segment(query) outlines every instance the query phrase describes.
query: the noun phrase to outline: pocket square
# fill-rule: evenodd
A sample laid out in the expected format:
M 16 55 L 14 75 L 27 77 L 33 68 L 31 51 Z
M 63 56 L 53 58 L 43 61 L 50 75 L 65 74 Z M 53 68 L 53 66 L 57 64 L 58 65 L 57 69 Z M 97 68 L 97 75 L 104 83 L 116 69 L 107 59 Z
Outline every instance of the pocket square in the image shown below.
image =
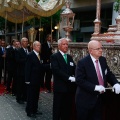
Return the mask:
M 70 66 L 74 66 L 73 62 L 70 62 Z
M 107 73 L 107 68 L 105 71 L 105 76 Z

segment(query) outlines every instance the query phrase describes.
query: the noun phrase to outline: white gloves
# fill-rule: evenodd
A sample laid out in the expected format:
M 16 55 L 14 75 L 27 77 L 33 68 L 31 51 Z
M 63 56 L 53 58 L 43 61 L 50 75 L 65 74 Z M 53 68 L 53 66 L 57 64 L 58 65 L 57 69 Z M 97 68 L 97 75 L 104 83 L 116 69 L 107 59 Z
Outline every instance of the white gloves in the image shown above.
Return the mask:
M 26 84 L 30 84 L 30 82 L 25 82 Z
M 97 91 L 101 93 L 105 92 L 105 87 L 104 87 L 101 85 L 96 85 L 95 87 L 95 91 Z
M 115 91 L 116 94 L 119 94 L 120 92 L 120 83 L 119 85 L 118 83 L 114 85 L 112 91 L 113 89 L 113 93 Z
M 75 82 L 75 77 L 71 77 L 71 75 L 68 80 L 72 81 L 70 82 Z
M 117 83 L 113 86 L 112 91 L 115 92 L 117 94 L 119 94 L 120 92 L 120 84 Z M 96 85 L 95 87 L 95 91 L 97 91 L 101 93 L 105 92 L 105 87 L 104 87 L 101 85 Z

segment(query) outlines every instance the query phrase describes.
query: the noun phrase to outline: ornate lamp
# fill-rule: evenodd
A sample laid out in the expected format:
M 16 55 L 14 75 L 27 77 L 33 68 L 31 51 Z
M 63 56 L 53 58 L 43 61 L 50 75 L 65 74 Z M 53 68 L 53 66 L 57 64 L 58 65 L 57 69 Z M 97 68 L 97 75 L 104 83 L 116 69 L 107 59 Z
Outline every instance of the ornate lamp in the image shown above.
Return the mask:
M 35 42 L 37 31 L 37 29 L 36 31 L 33 27 L 29 29 L 28 32 L 29 42 L 32 43 L 33 43 L 34 40 Z
M 66 33 L 66 37 L 68 41 L 72 41 L 69 39 L 70 33 L 73 29 L 73 26 L 75 13 L 73 13 L 73 12 L 70 8 L 71 2 L 68 0 L 64 1 L 66 2 L 66 9 L 61 13 L 62 23 L 63 29 Z

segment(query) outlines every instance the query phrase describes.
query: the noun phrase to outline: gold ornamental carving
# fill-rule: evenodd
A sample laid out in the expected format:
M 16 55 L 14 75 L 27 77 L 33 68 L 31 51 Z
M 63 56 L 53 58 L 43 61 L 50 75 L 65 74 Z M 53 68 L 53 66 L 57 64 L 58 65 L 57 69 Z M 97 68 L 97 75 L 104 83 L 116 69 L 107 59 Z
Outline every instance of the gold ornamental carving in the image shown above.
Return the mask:
M 103 43 L 103 56 L 106 57 L 106 58 L 108 65 L 112 71 L 116 76 L 116 77 L 120 79 L 120 44 L 114 44 L 116 43 L 111 44 L 107 43 Z M 71 42 L 69 43 L 69 47 L 68 54 L 70 54 L 73 58 L 73 59 L 77 65 L 78 60 L 85 57 L 88 53 L 87 43 L 75 43 Z M 58 51 L 58 48 L 56 43 L 53 43 L 54 53 Z
M 36 31 L 35 28 L 32 27 L 32 29 L 31 27 L 28 31 L 29 42 L 34 43 L 32 42 L 36 40 L 37 29 Z

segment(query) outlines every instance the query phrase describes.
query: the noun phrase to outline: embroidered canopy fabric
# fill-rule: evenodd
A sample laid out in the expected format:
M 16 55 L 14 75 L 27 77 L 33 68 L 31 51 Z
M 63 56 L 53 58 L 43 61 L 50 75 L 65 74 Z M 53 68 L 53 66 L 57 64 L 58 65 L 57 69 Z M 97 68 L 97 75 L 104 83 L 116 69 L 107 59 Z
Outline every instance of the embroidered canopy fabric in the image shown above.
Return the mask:
M 48 17 L 54 14 L 60 9 L 62 8 L 65 2 L 65 0 L 40 0 L 37 4 L 36 0 L 0 0 L 0 16 L 3 17 L 8 20 L 14 23 L 21 23 L 27 21 L 32 18 L 36 17 L 40 18 L 38 17 Z

